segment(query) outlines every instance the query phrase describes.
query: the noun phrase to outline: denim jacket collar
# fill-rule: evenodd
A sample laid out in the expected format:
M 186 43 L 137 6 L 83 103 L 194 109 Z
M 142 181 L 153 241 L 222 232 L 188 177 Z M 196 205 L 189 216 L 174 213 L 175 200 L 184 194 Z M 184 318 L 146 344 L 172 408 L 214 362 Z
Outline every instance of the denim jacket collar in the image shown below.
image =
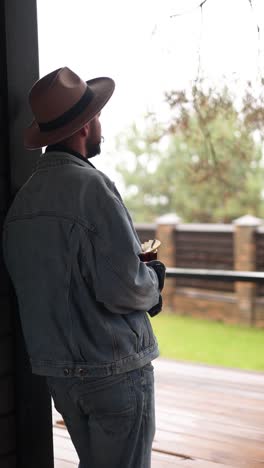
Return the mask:
M 86 164 L 95 168 L 91 162 L 89 158 L 85 158 L 82 154 L 76 151 L 71 148 L 67 147 L 68 146 L 60 143 L 56 143 L 58 144 L 48 145 L 46 148 L 45 153 L 52 152 L 62 152 L 76 156 L 79 159 L 85 162 Z
M 40 157 L 35 166 L 34 171 L 36 171 L 40 169 L 44 169 L 44 168 L 57 166 L 65 164 L 74 164 L 85 167 L 85 168 L 93 170 L 96 170 L 96 168 L 77 157 L 72 154 L 66 152 L 60 151 L 51 151 L 47 153 L 45 153 Z

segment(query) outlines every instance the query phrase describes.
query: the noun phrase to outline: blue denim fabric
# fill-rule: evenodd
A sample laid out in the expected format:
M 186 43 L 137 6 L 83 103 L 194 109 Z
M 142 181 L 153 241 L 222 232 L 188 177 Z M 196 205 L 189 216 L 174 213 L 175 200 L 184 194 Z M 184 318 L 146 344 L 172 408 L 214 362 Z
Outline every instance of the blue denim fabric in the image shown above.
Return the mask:
M 83 378 L 76 377 L 68 379 L 52 377 L 47 377 L 47 384 L 54 401 L 56 409 L 61 413 L 80 460 L 79 468 L 151 468 L 151 450 L 155 432 L 154 378 L 154 369 L 151 363 L 141 368 L 115 376 L 96 378 L 87 377 Z
M 22 327 L 33 373 L 66 378 L 77 376 L 101 377 L 120 374 L 143 366 L 159 355 L 158 345 L 147 312 L 159 303 L 160 291 L 158 278 L 154 269 L 140 261 L 141 245 L 128 212 L 113 182 L 104 174 L 73 155 L 60 152 L 50 152 L 40 158 L 32 175 L 17 194 L 5 219 L 3 234 L 3 250 L 5 262 L 17 296 Z

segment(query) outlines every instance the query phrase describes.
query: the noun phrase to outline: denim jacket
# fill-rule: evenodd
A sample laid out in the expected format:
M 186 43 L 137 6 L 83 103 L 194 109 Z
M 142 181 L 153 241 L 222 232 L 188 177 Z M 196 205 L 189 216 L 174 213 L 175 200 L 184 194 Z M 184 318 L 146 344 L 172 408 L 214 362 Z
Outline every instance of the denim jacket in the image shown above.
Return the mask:
M 101 376 L 122 373 L 143 366 L 159 355 L 158 345 L 149 320 L 147 312 L 160 301 L 159 280 L 154 269 L 139 260 L 141 245 L 128 212 L 114 184 L 106 175 L 75 156 L 66 152 L 50 152 L 40 157 L 31 176 L 17 194 L 6 216 L 3 233 L 3 251 L 5 263 L 16 293 L 23 332 L 33 373 L 42 375 L 65 376 L 83 376 L 88 375 Z

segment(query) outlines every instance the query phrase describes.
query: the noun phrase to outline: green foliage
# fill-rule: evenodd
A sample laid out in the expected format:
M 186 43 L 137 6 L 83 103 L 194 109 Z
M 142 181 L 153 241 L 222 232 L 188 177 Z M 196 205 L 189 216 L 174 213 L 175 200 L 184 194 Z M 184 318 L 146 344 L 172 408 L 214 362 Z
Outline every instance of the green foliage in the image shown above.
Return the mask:
M 127 151 L 129 155 L 117 168 L 123 178 L 127 191 L 125 201 L 135 221 L 151 222 L 159 215 L 170 212 L 176 212 L 185 222 L 228 222 L 247 213 L 257 216 L 263 216 L 262 189 L 263 191 L 262 132 L 261 122 L 264 123 L 263 100 L 254 97 L 250 82 L 246 90 L 240 112 L 231 91 L 225 86 L 221 89 L 206 87 L 202 82 L 192 88 L 190 95 L 183 91 L 173 91 L 165 95 L 168 108 L 168 123 L 158 122 L 158 116 L 154 114 L 146 114 L 143 132 L 135 123 L 119 138 L 118 147 Z

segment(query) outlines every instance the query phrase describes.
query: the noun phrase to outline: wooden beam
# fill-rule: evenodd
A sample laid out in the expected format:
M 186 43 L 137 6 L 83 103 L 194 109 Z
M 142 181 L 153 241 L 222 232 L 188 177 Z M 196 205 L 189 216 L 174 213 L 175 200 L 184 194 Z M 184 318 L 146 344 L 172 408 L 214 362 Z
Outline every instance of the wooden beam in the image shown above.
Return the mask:
M 0 304 L 1 310 L 0 325 L 2 329 L 2 319 L 6 330 L 0 338 L 0 397 L 2 394 L 10 409 L 10 413 L 6 416 L 0 412 L 0 468 L 53 468 L 53 455 L 51 401 L 44 378 L 32 375 L 19 317 L 19 310 L 14 291 L 8 279 L 0 253 Z M 23 131 L 32 119 L 28 104 L 28 91 L 38 77 L 38 44 L 36 0 L 3 0 L 0 4 L 0 63 L 1 67 L 0 84 L 0 229 L 2 229 L 3 219 L 16 193 L 29 177 L 36 160 L 40 156 L 40 151 L 27 151 L 23 146 Z M 8 378 L 13 379 L 13 402 L 16 413 L 12 413 L 12 403 L 6 396 Z M 12 379 L 8 384 L 12 386 Z M 9 438 L 4 438 L 7 433 Z

